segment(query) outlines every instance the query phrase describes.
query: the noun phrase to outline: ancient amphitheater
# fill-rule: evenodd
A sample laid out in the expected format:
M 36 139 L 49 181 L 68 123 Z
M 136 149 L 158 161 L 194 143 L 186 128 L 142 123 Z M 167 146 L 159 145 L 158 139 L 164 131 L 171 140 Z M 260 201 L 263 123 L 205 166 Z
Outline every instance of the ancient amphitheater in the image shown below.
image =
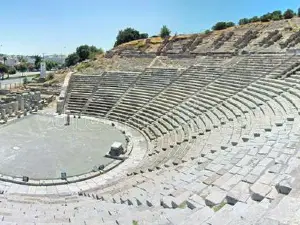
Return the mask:
M 276 225 L 300 224 L 300 120 L 300 38 L 300 18 L 269 23 L 257 23 L 212 33 L 173 37 L 158 42 L 153 39 L 137 41 L 120 46 L 108 52 L 105 60 L 110 63 L 109 68 L 99 67 L 95 74 L 71 73 L 67 75 L 57 102 L 57 113 L 47 109 L 29 107 L 27 97 L 19 106 L 14 105 L 12 112 L 8 107 L 8 112 L 22 118 L 21 112 L 27 113 L 27 106 L 33 118 L 40 114 L 59 118 L 71 118 L 70 127 L 77 125 L 76 121 L 88 120 L 107 126 L 122 134 L 120 138 L 126 139 L 126 154 L 102 167 L 92 168 L 97 161 L 90 162 L 90 171 L 77 170 L 70 176 L 60 179 L 55 171 L 46 179 L 39 179 L 28 175 L 29 180 L 18 178 L 19 173 L 1 176 L 0 224 L 83 224 L 87 225 L 110 224 L 178 224 L 233 225 L 237 224 Z M 90 132 L 82 131 L 80 142 L 93 145 L 77 146 L 82 154 L 73 154 L 68 151 L 71 146 L 59 147 L 59 153 L 67 152 L 70 166 L 74 161 L 80 164 L 92 148 L 97 148 L 97 138 L 104 134 L 111 138 L 114 134 L 102 129 L 88 127 Z M 44 160 L 32 164 L 43 171 L 51 165 Z M 50 142 L 47 146 L 56 146 L 56 138 L 49 137 Z M 54 136 L 67 138 L 70 131 Z M 108 149 L 99 149 L 102 153 L 101 158 Z M 23 154 L 24 159 L 30 156 Z M 39 93 L 35 96 L 40 100 Z M 11 169 L 16 165 L 10 164 Z

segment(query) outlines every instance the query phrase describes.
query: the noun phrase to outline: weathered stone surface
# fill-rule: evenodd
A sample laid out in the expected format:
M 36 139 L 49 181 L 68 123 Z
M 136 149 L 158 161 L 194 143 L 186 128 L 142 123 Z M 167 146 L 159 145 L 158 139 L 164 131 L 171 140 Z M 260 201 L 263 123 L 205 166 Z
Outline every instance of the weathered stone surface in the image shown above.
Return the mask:
M 247 202 L 247 201 L 250 196 L 249 190 L 250 184 L 245 182 L 241 181 L 233 188 L 227 193 L 226 198 L 228 204 L 232 204 L 233 205 L 237 203 L 238 202 Z
M 194 210 L 192 209 L 199 208 L 203 208 L 205 206 L 205 202 L 199 195 L 195 194 L 191 196 L 186 200 L 186 202 L 187 206 L 191 209 Z
M 286 180 L 283 180 L 276 185 L 276 188 L 279 193 L 287 195 L 291 192 L 292 188 L 291 180 L 290 180 L 284 179 Z
M 211 207 L 216 205 L 220 205 L 218 204 L 222 203 L 226 196 L 226 192 L 221 190 L 217 191 L 214 191 L 208 195 L 205 199 L 205 203 L 206 205 Z
M 259 150 L 259 154 L 263 154 L 264 155 L 268 154 L 271 149 L 271 147 L 269 146 L 264 146 Z
M 299 199 L 290 197 L 289 196 L 285 196 L 279 203 L 275 208 L 271 209 L 270 210 L 265 216 L 265 218 L 274 220 L 280 222 L 282 224 L 292 224 L 294 223 L 290 223 L 295 215 L 296 212 L 298 211 L 300 207 L 300 203 Z M 300 221 L 296 221 L 298 222 L 294 224 L 296 224 Z
M 267 185 L 259 183 L 257 183 L 253 184 L 250 188 L 251 198 L 256 201 L 262 201 L 271 190 L 271 187 Z

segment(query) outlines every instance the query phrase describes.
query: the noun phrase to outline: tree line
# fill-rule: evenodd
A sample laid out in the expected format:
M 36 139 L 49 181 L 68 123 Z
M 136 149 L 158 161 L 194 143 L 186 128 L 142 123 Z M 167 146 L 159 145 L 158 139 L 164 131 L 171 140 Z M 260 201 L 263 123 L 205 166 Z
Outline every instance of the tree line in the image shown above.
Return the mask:
M 40 64 L 42 61 L 42 57 L 37 55 L 36 55 L 32 57 L 36 60 L 35 61 L 34 63 L 30 63 L 28 62 L 22 57 L 19 58 L 19 63 L 13 66 L 9 66 L 6 64 L 7 58 L 8 57 L 3 57 L 3 63 L 0 63 L 0 73 L 2 78 L 4 78 L 3 74 L 7 74 L 9 79 L 9 75 L 15 74 L 18 72 L 16 71 L 23 73 L 28 71 L 30 72 L 41 69 L 40 68 Z M 59 66 L 57 62 L 52 62 L 54 61 L 47 60 L 46 62 L 45 60 L 46 66 L 46 70 L 50 70 Z
M 290 19 L 296 16 L 300 17 L 300 7 L 297 13 L 292 10 L 293 9 L 288 9 L 284 12 L 277 10 L 271 13 L 267 13 L 261 16 L 256 16 L 249 18 L 243 18 L 239 20 L 238 25 L 242 25 L 257 22 L 265 22 L 281 20 L 286 19 Z M 98 49 L 94 46 L 82 45 L 77 48 L 75 52 L 71 54 L 66 58 L 65 65 L 67 66 L 71 66 L 88 59 L 92 59 L 97 53 L 103 53 L 102 48 Z M 133 28 L 129 27 L 128 28 L 121 30 L 118 32 L 114 46 L 115 47 L 128 42 L 140 39 L 145 39 L 149 37 L 148 33 L 141 32 Z M 205 31 L 206 34 L 208 34 L 212 31 L 218 30 L 222 30 L 237 25 L 233 22 L 226 22 L 222 21 L 216 23 L 212 28 Z M 159 34 L 150 37 L 158 37 L 165 38 L 171 36 L 171 31 L 165 24 L 160 30 Z
M 82 45 L 78 47 L 77 47 L 75 52 L 70 54 L 65 60 L 65 66 L 69 67 L 70 66 L 76 65 L 77 63 L 82 62 L 89 59 L 93 59 L 96 55 L 97 54 L 101 54 L 104 52 L 103 49 L 95 47 L 96 46 Z
M 281 10 L 277 10 L 271 13 L 270 12 L 263 15 L 259 17 L 260 16 L 256 16 L 249 18 L 243 18 L 239 20 L 238 25 L 243 25 L 256 22 L 265 22 L 276 21 L 286 19 L 290 19 L 296 16 L 300 17 L 300 8 L 299 8 L 297 13 L 295 12 L 291 9 L 287 9 L 286 11 L 282 12 Z M 217 22 L 212 28 L 212 30 L 222 30 L 236 25 L 235 24 L 234 22 Z M 209 31 L 208 29 L 207 33 Z
M 69 67 L 75 65 L 80 62 L 94 58 L 96 54 L 101 54 L 104 52 L 100 47 L 99 49 L 94 46 L 84 45 L 80 45 L 82 46 L 77 47 L 75 52 L 68 55 L 68 56 L 65 61 L 65 66 Z M 132 28 L 128 27 L 128 28 L 119 31 L 114 45 L 115 47 L 124 43 L 140 39 L 145 39 L 149 37 L 150 36 L 146 33 L 141 33 L 138 31 Z M 159 35 L 159 36 L 163 38 L 167 37 L 171 35 L 171 32 L 169 28 L 165 25 L 161 28 Z

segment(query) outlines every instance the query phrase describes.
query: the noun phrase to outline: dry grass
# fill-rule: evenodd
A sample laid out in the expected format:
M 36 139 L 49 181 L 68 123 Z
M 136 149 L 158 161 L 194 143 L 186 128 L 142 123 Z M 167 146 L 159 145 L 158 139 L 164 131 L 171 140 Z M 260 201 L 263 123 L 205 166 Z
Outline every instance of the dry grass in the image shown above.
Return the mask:
M 146 39 L 142 40 L 136 44 L 137 49 L 138 48 L 142 48 L 146 46 Z
M 153 44 L 159 44 L 163 42 L 163 39 L 160 37 L 154 37 L 150 39 L 150 43 Z
M 139 43 L 144 41 L 144 39 L 138 39 L 140 40 L 136 40 L 124 43 L 118 46 L 119 47 L 126 47 L 133 46 L 137 46 Z
M 188 35 L 179 35 L 170 37 L 170 40 L 177 41 L 178 40 L 182 40 L 190 38 L 192 35 L 192 34 Z

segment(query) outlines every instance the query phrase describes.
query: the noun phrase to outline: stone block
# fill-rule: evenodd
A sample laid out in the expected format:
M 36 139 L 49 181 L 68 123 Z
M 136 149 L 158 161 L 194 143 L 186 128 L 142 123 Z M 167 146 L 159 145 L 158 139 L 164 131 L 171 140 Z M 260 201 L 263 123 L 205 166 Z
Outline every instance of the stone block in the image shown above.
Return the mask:
M 181 206 L 182 204 L 186 203 L 186 200 L 191 196 L 191 192 L 187 191 L 183 193 L 176 197 L 172 200 L 172 206 L 173 208 L 177 208 Z
M 248 135 L 244 135 L 242 138 L 243 142 L 248 142 L 250 140 L 250 136 Z
M 161 206 L 165 208 L 173 208 L 172 202 L 174 199 L 174 197 L 170 196 L 164 196 L 161 200 Z
M 275 123 L 276 126 L 279 127 L 283 126 L 284 122 L 283 120 L 276 120 Z
M 186 203 L 188 207 L 189 208 L 193 210 L 193 209 L 198 208 L 203 208 L 205 206 L 205 202 L 199 195 L 195 194 L 191 196 L 187 199 Z
M 237 166 L 242 167 L 248 165 L 251 161 L 253 157 L 254 156 L 245 155 L 237 164 Z
M 267 146 L 265 144 L 259 151 L 258 153 L 263 155 L 267 155 L 270 151 L 271 150 L 271 146 Z
M 263 129 L 267 132 L 271 132 L 272 131 L 272 127 L 271 126 L 267 126 Z
M 247 202 L 250 196 L 250 194 L 249 190 L 250 184 L 245 182 L 241 181 L 233 188 L 227 193 L 226 198 L 228 204 L 234 205 L 238 202 Z
M 264 159 L 260 161 L 258 165 L 262 166 L 267 168 L 274 164 L 274 159 L 270 158 L 264 158 Z
M 292 188 L 291 180 L 286 180 L 286 179 L 281 181 L 276 185 L 276 189 L 278 192 L 279 193 L 287 195 L 291 192 Z
M 216 190 L 212 192 L 205 198 L 205 204 L 210 207 L 214 207 L 213 206 L 221 204 L 224 200 L 226 196 L 226 192 L 221 190 L 218 191 Z
M 253 184 L 250 188 L 250 190 L 251 198 L 256 201 L 262 201 L 267 195 L 271 190 L 271 187 L 268 185 L 263 184 L 259 183 L 257 183 Z
M 287 121 L 294 121 L 295 118 L 294 115 L 291 114 L 287 116 Z
M 254 137 L 260 137 L 261 133 L 261 131 L 259 130 L 257 130 L 253 133 Z

